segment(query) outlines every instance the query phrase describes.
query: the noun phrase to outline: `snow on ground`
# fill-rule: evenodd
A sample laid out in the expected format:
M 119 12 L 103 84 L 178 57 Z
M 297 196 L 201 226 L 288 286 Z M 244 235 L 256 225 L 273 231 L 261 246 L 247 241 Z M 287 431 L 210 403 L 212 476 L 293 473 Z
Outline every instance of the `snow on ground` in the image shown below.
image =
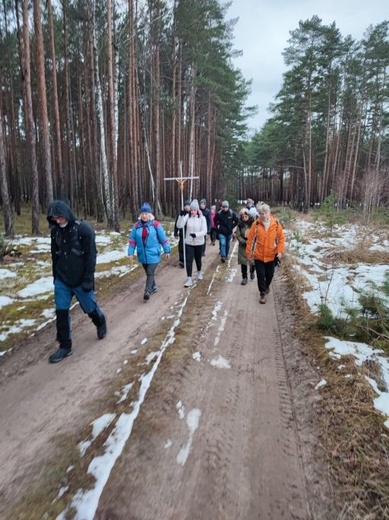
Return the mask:
M 25 262 L 14 262 L 0 269 L 0 310 L 16 302 L 21 303 L 36 300 L 47 300 L 48 308 L 41 311 L 41 320 L 31 320 L 23 319 L 11 324 L 4 321 L 0 322 L 0 355 L 5 354 L 1 350 L 1 345 L 11 334 L 15 334 L 35 326 L 40 329 L 53 320 L 53 282 L 51 262 L 37 259 L 34 264 L 36 272 L 30 272 L 25 286 L 16 293 L 13 287 L 13 280 L 17 279 L 19 284 L 25 277 L 20 274 L 25 265 Z M 127 259 L 128 237 L 116 232 L 97 232 L 96 237 L 96 244 L 98 249 L 96 279 L 114 276 L 123 277 L 139 267 L 138 263 L 123 265 L 123 259 Z M 17 236 L 11 241 L 15 249 L 21 246 L 29 246 L 29 252 L 39 258 L 39 254 L 50 254 L 50 245 L 51 241 L 49 237 L 35 237 Z M 178 242 L 168 232 L 169 239 L 173 247 Z M 99 269 L 99 265 L 104 265 L 105 270 Z
M 295 270 L 303 279 L 307 287 L 302 293 L 312 313 L 318 313 L 319 305 L 323 303 L 327 305 L 334 317 L 346 318 L 345 308 L 360 308 L 359 296 L 364 293 L 374 292 L 386 300 L 385 295 L 380 291 L 385 280 L 389 273 L 389 266 L 376 264 L 353 264 L 352 266 L 331 260 L 331 254 L 354 249 L 363 238 L 367 236 L 371 245 L 367 248 L 371 251 L 388 251 L 388 240 L 356 225 L 349 225 L 335 226 L 330 236 L 328 230 L 319 225 L 298 220 L 298 231 L 294 235 L 287 232 L 287 241 L 289 248 L 289 254 L 293 256 Z M 388 418 L 384 423 L 389 429 L 389 365 L 388 360 L 381 351 L 364 344 L 350 341 L 342 341 L 335 338 L 326 337 L 326 348 L 331 349 L 331 356 L 339 359 L 343 356 L 350 355 L 354 356 L 358 367 L 371 358 L 378 363 L 387 390 L 383 392 L 379 390 L 375 381 L 367 377 L 367 379 L 379 397 L 374 400 L 374 406 Z M 325 383 L 316 385 L 316 390 L 320 389 Z
M 312 312 L 317 314 L 319 303 L 326 303 L 335 316 L 344 316 L 345 306 L 358 307 L 358 296 L 361 292 L 373 289 L 378 292 L 388 271 L 388 265 L 356 264 L 352 266 L 331 262 L 331 253 L 354 248 L 360 237 L 360 229 L 355 225 L 336 226 L 331 234 L 325 227 L 299 220 L 297 233 L 287 232 L 288 253 L 294 259 L 294 269 L 305 280 L 303 296 Z M 119 416 L 104 446 L 104 453 L 91 461 L 88 471 L 95 477 L 94 487 L 87 490 L 79 489 L 69 507 L 76 509 L 76 518 L 90 519 L 94 517 L 100 497 L 115 462 L 120 455 L 129 437 L 155 373 L 166 349 L 175 341 L 175 331 L 179 324 L 183 310 L 187 303 L 187 296 L 183 301 L 173 306 L 172 324 L 159 350 L 145 359 L 145 372 L 141 378 L 138 396 L 128 404 L 128 411 Z M 326 336 L 326 345 L 332 357 L 339 359 L 346 355 L 353 355 L 357 367 L 372 359 L 381 367 L 383 381 L 389 389 L 389 362 L 382 352 L 367 345 L 350 341 L 343 341 Z M 122 276 L 131 270 L 131 266 L 122 268 L 116 262 L 127 256 L 127 247 L 123 244 L 110 249 L 110 243 L 118 243 L 117 234 L 97 234 L 97 244 L 104 247 L 98 258 L 98 263 L 111 266 L 97 276 L 117 275 Z M 37 277 L 15 295 L 10 288 L 9 294 L 0 295 L 0 308 L 5 307 L 14 301 L 22 301 L 44 294 L 49 295 L 52 290 L 51 272 L 47 272 L 48 284 L 40 266 L 37 270 Z M 184 404 L 180 402 L 177 408 L 183 420 L 186 416 L 188 439 L 177 458 L 177 464 L 185 464 L 195 432 L 201 419 L 201 410 L 193 409 L 186 413 Z M 228 315 L 223 311 L 221 302 L 217 302 L 207 325 L 216 327 L 215 347 Z M 79 445 L 82 456 L 88 449 L 98 432 L 114 420 L 113 416 L 106 414 L 94 421 L 91 437 Z M 377 395 L 373 406 L 389 418 L 389 393 L 378 388 L 374 380 L 367 378 Z M 371 251 L 387 251 L 388 240 L 373 233 L 369 237 Z M 7 279 L 9 287 L 17 274 L 17 263 L 0 271 L 0 282 Z M 23 238 L 23 243 L 31 246 L 36 251 L 48 251 L 48 243 L 41 239 Z M 229 369 L 228 361 L 220 357 L 209 362 L 217 369 Z M 129 381 L 122 389 L 120 399 L 125 401 L 133 382 Z M 51 304 L 49 309 L 42 312 L 46 319 L 53 319 Z M 318 393 L 326 382 L 323 378 L 314 388 Z M 226 279 L 227 283 L 232 281 L 234 268 L 229 266 L 231 277 Z M 68 508 L 58 516 L 58 520 L 66 518 Z M 13 324 L 14 329 L 22 330 L 24 323 Z M 3 332 L 0 342 L 7 337 Z M 192 358 L 198 363 L 198 355 Z M 385 423 L 389 428 L 389 419 Z M 166 449 L 170 446 L 167 440 Z

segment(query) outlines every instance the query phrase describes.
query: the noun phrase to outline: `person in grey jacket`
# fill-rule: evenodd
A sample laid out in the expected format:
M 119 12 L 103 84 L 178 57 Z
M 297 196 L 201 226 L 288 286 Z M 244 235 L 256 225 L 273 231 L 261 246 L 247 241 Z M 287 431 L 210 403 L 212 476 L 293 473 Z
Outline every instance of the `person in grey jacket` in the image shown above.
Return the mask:
M 57 340 L 59 344 L 58 350 L 49 356 L 50 363 L 57 363 L 72 354 L 72 343 L 70 317 L 69 309 L 74 295 L 77 299 L 81 308 L 91 319 L 97 330 L 97 337 L 101 340 L 106 336 L 107 332 L 106 318 L 96 301 L 94 290 L 94 278 L 96 263 L 96 256 L 95 233 L 91 225 L 85 221 L 79 220 L 74 216 L 68 204 L 60 200 L 56 200 L 49 204 L 47 212 L 47 219 L 51 227 L 51 246 L 52 266 L 54 281 L 54 294 L 56 313 Z
M 197 269 L 197 280 L 201 280 L 203 278 L 202 269 L 202 257 L 205 238 L 207 231 L 207 223 L 199 208 L 199 204 L 196 198 L 190 203 L 190 215 L 180 215 L 176 223 L 177 229 L 186 228 L 185 241 L 186 265 L 187 279 L 184 285 L 185 287 L 189 287 L 193 285 L 192 274 L 193 264 L 193 260 L 195 260 Z

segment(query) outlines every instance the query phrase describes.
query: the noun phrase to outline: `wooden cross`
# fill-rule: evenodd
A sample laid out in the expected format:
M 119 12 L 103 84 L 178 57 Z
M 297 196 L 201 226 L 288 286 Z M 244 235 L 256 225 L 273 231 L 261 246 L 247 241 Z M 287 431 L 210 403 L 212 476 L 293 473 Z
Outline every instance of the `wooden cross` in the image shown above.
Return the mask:
M 179 187 L 181 195 L 181 206 L 183 209 L 184 205 L 184 196 L 183 198 L 184 185 L 187 180 L 191 180 L 192 181 L 196 179 L 199 179 L 199 176 L 192 176 L 194 175 L 183 177 L 182 172 L 182 161 L 180 164 L 180 177 L 176 177 L 166 178 L 163 180 L 168 181 L 174 180 L 178 182 Z M 192 183 L 191 181 L 190 195 L 190 199 L 192 199 Z
M 190 199 L 192 199 L 192 181 L 199 178 L 199 176 L 191 176 L 183 177 L 182 172 L 182 161 L 180 164 L 180 177 L 176 177 L 166 178 L 163 180 L 168 181 L 174 180 L 178 182 L 179 187 L 181 194 L 181 206 L 182 210 L 184 207 L 184 200 L 183 195 L 184 185 L 187 180 L 191 180 Z M 185 235 L 185 226 L 182 231 L 183 235 L 183 249 L 184 263 L 184 267 L 186 267 L 186 258 Z

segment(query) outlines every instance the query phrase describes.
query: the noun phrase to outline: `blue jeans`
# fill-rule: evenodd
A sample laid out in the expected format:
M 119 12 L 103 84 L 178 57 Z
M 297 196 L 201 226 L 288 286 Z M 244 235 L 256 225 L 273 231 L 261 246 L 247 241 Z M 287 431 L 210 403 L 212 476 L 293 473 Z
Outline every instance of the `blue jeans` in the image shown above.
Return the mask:
M 221 257 L 227 257 L 229 253 L 231 238 L 232 240 L 232 234 L 228 235 L 224 235 L 220 233 L 219 234 L 220 254 Z
M 83 312 L 89 315 L 95 325 L 100 324 L 104 318 L 104 314 L 97 304 L 94 291 L 85 292 L 81 285 L 76 287 L 70 287 L 56 278 L 54 285 L 54 294 L 56 313 L 57 339 L 60 343 L 60 348 L 64 348 L 71 349 L 72 344 L 71 323 L 69 310 L 73 296 L 76 296 Z
M 97 304 L 94 291 L 86 292 L 83 289 L 81 285 L 76 287 L 69 287 L 60 280 L 56 279 L 54 285 L 54 290 L 55 306 L 56 310 L 69 310 L 73 296 L 75 296 L 79 303 L 84 313 L 89 314 L 96 310 L 100 317 L 103 314 Z

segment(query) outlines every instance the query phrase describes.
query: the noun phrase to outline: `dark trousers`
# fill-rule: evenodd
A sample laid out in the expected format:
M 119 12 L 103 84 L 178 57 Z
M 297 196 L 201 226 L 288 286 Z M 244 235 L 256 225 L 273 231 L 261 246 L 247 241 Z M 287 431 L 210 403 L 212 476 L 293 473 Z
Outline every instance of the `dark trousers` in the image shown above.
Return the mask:
M 244 264 L 241 264 L 241 270 L 242 278 L 247 278 L 248 276 L 248 265 Z M 250 274 L 254 272 L 255 270 L 255 265 L 250 265 Z
M 146 273 L 146 282 L 145 291 L 147 291 L 151 293 L 156 286 L 154 277 L 156 269 L 158 265 L 157 263 L 155 264 L 142 264 L 143 267 Z
M 184 263 L 184 248 L 183 250 L 184 245 L 184 241 L 182 235 L 183 234 L 180 234 L 179 239 L 178 246 L 179 258 L 179 262 Z
M 258 288 L 260 293 L 265 293 L 269 287 L 272 281 L 274 275 L 275 265 L 275 261 L 267 262 L 266 263 L 259 260 L 255 260 L 255 267 L 257 276 L 257 280 Z
M 202 267 L 202 263 L 203 245 L 194 246 L 186 244 L 186 269 L 188 277 L 192 277 L 193 260 L 195 260 L 197 271 L 201 271 Z
M 207 235 L 204 237 L 204 239 L 203 252 L 202 254 L 204 257 L 206 249 Z
M 210 233 L 211 243 L 214 245 L 218 237 L 218 235 L 217 228 L 212 228 Z

